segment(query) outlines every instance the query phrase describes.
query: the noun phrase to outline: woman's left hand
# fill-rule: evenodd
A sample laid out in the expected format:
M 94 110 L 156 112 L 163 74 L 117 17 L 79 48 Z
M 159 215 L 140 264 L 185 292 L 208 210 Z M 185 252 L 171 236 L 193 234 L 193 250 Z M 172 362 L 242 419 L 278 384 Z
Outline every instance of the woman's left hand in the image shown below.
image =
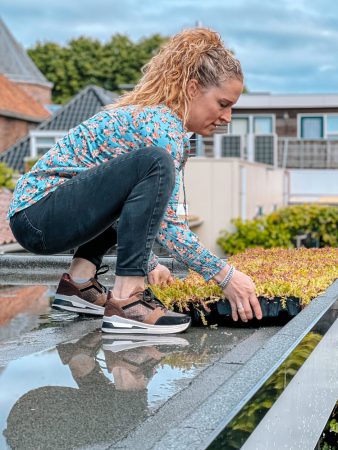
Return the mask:
M 160 285 L 162 285 L 171 284 L 174 280 L 173 276 L 172 276 L 170 271 L 167 267 L 160 264 L 158 264 L 152 271 L 148 273 L 148 280 L 149 284 Z

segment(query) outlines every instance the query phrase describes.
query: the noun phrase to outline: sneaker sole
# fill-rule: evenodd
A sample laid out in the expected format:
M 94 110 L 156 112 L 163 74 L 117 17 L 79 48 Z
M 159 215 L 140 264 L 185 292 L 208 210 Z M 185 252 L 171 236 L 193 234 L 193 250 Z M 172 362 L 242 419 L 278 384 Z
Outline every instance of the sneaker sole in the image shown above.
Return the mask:
M 118 352 L 137 348 L 141 347 L 158 346 L 164 345 L 165 346 L 173 346 L 182 347 L 189 346 L 189 342 L 185 339 L 176 337 L 167 337 L 146 335 L 138 337 L 131 335 L 123 334 L 125 335 L 116 335 L 112 336 L 107 334 L 102 336 L 103 338 L 103 343 L 102 347 L 104 350 L 108 350 L 114 353 Z
M 56 309 L 80 313 L 83 314 L 101 316 L 101 318 L 104 314 L 104 307 L 98 306 L 84 300 L 76 296 L 68 296 L 60 294 L 57 294 L 51 306 Z
M 147 324 L 118 316 L 114 315 L 116 316 L 108 317 L 104 316 L 102 326 L 102 331 L 107 333 L 126 334 L 168 334 L 181 333 L 187 330 L 191 324 L 191 320 L 187 323 L 176 325 L 153 325 Z

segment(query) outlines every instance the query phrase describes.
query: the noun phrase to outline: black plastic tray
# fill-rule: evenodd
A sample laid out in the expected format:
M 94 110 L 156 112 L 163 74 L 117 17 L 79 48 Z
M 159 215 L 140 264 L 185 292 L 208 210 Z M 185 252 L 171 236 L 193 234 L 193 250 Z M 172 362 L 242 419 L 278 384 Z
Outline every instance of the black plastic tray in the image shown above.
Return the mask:
M 203 321 L 202 317 L 204 317 L 208 325 L 229 325 L 230 323 L 234 324 L 234 323 L 231 317 L 231 308 L 228 300 L 219 300 L 219 301 L 207 304 L 208 311 L 201 303 L 190 303 L 186 312 L 191 316 L 193 325 L 203 325 Z M 261 324 L 286 322 L 296 315 L 301 311 L 300 299 L 292 297 L 286 299 L 286 309 L 282 306 L 284 302 L 280 298 L 268 299 L 264 297 L 258 297 L 262 309 L 263 317 L 263 321 L 248 321 L 252 325 L 257 323 Z M 237 324 L 244 324 L 240 319 Z

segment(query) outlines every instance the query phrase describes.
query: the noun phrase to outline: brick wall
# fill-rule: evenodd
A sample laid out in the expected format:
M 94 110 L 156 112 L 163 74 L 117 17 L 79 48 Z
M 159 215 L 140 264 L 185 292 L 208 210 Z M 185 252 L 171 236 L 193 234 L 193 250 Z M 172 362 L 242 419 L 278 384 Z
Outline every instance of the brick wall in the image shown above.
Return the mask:
M 17 83 L 20 88 L 25 91 L 28 95 L 32 96 L 36 101 L 43 105 L 52 103 L 51 102 L 51 88 L 49 87 L 34 84 L 22 83 Z
M 29 122 L 22 120 L 0 116 L 0 153 L 4 151 L 19 140 L 28 134 L 29 130 L 36 127 L 38 123 Z

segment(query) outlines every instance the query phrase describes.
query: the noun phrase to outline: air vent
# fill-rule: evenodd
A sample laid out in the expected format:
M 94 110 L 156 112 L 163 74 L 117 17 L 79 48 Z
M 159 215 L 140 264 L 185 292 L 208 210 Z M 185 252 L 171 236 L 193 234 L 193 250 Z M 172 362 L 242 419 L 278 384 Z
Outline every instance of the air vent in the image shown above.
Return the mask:
M 221 156 L 224 157 L 235 157 L 239 158 L 242 156 L 241 147 L 241 136 L 237 135 L 227 135 L 222 137 L 222 145 Z
M 275 153 L 275 135 L 255 135 L 255 162 L 263 163 L 265 164 L 274 165 L 275 161 L 274 155 Z

